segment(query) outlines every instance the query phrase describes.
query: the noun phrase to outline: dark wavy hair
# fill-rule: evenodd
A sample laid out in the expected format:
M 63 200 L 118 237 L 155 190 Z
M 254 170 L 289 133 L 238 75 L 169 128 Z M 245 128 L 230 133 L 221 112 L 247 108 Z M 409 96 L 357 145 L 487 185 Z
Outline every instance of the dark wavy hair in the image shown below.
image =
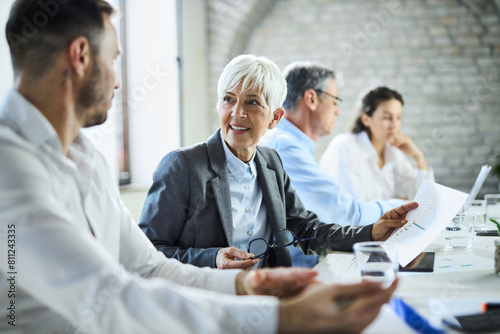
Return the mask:
M 360 110 L 351 130 L 352 133 L 356 134 L 365 131 L 369 130 L 363 123 L 361 117 L 363 113 L 371 117 L 380 104 L 386 101 L 393 99 L 399 100 L 403 106 L 404 102 L 401 94 L 394 90 L 390 89 L 386 87 L 378 87 L 368 92 L 362 99 L 361 102 L 361 106 Z

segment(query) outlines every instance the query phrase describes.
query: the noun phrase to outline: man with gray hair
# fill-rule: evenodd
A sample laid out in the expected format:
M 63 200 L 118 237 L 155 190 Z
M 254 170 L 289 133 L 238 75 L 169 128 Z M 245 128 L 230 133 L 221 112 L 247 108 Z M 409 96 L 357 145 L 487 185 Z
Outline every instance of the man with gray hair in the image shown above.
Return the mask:
M 384 212 L 405 203 L 401 200 L 395 199 L 370 202 L 360 202 L 344 192 L 333 178 L 329 176 L 319 167 L 314 156 L 314 147 L 319 138 L 332 133 L 334 129 L 337 116 L 339 116 L 342 99 L 338 97 L 338 88 L 335 82 L 335 73 L 330 69 L 324 66 L 308 62 L 295 62 L 287 66 L 283 73 L 287 82 L 287 96 L 283 106 L 285 110 L 284 116 L 277 127 L 267 132 L 259 144 L 271 147 L 278 151 L 292 184 L 303 203 L 307 209 L 316 213 L 321 221 L 340 224 L 361 225 L 366 225 L 378 220 Z M 290 247 L 293 266 L 313 267 L 318 261 L 318 256 L 307 256 L 294 247 Z

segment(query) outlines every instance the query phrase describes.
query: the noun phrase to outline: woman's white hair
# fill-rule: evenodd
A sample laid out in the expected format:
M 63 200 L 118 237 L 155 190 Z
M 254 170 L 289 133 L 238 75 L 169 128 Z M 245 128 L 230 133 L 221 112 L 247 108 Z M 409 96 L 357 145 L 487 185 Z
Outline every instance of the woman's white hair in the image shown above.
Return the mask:
M 254 89 L 262 93 L 271 109 L 271 113 L 282 106 L 286 97 L 287 91 L 287 83 L 277 65 L 269 59 L 265 57 L 257 57 L 253 55 L 239 55 L 231 60 L 225 67 L 219 78 L 218 85 L 218 100 L 220 103 L 226 91 L 236 88 L 241 82 L 243 91 L 247 89 Z

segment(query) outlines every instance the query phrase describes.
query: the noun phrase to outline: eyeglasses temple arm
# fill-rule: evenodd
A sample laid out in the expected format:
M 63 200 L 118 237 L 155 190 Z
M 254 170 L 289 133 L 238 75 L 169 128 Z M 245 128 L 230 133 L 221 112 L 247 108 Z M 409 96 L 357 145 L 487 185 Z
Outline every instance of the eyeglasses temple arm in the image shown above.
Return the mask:
M 315 239 L 317 235 L 317 228 L 313 228 L 313 236 L 309 238 L 299 239 L 295 240 L 294 245 L 295 245 L 299 242 L 311 240 Z

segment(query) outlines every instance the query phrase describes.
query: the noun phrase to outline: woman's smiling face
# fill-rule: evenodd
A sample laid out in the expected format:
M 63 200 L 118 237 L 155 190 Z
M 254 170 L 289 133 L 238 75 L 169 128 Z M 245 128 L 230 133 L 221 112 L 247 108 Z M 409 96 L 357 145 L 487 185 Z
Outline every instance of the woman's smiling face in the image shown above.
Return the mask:
M 251 158 L 260 139 L 265 133 L 267 129 L 273 128 L 279 121 L 283 113 L 281 108 L 273 112 L 267 102 L 263 94 L 253 88 L 248 88 L 243 91 L 241 89 L 242 83 L 232 89 L 228 89 L 222 96 L 221 100 L 217 102 L 217 107 L 222 135 L 228 147 L 234 155 L 244 162 L 248 162 Z

